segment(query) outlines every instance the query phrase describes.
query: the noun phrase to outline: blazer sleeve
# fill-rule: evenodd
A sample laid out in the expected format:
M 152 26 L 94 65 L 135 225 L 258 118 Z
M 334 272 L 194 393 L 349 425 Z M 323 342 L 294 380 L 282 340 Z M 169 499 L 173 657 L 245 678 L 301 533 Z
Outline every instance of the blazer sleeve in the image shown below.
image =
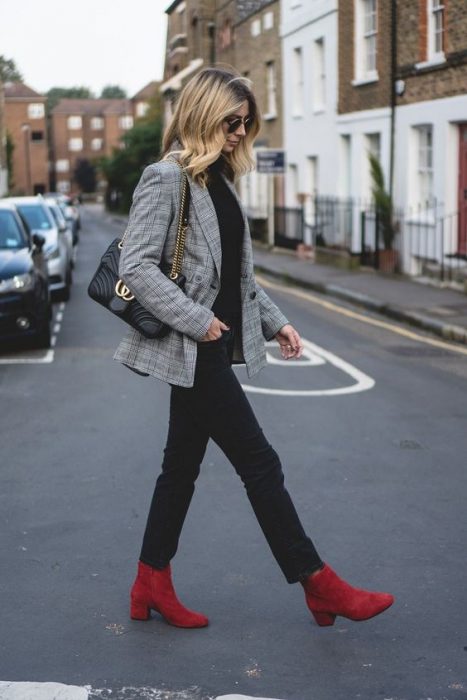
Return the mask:
M 179 211 L 178 202 L 174 202 L 173 191 L 179 192 L 180 171 L 177 165 L 158 163 L 149 166 L 145 169 L 135 190 L 125 238 L 120 257 L 119 272 L 121 278 L 141 304 L 156 317 L 174 329 L 198 341 L 204 337 L 214 317 L 213 312 L 208 308 L 193 301 L 159 269 L 164 246 L 171 223 Z
M 277 332 L 285 325 L 289 323 L 287 318 L 270 298 L 261 286 L 255 281 L 257 295 L 260 311 L 260 316 L 263 335 L 267 341 L 273 339 Z

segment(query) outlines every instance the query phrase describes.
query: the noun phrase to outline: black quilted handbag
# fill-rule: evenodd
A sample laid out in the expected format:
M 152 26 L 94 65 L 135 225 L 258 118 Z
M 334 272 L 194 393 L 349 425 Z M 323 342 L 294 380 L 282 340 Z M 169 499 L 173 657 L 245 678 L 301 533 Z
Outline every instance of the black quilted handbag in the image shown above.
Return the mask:
M 170 327 L 158 319 L 139 303 L 129 289 L 119 277 L 119 266 L 120 254 L 125 238 L 126 232 L 122 239 L 114 239 L 103 255 L 97 270 L 88 287 L 88 293 L 90 297 L 127 323 L 147 338 L 151 339 L 164 337 L 169 331 Z M 187 178 L 184 172 L 182 180 L 181 201 L 175 250 L 171 268 L 167 275 L 173 282 L 183 290 L 186 279 L 181 273 L 189 211 L 190 198 Z

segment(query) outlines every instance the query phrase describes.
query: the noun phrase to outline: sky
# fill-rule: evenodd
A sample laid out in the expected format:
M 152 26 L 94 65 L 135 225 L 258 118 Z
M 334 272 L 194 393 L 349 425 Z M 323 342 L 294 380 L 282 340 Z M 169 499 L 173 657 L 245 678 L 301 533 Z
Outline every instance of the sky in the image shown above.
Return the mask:
M 130 98 L 150 81 L 162 79 L 166 32 L 166 17 L 164 10 L 171 4 L 171 0 L 79 0 L 75 3 L 68 3 L 63 0 L 0 0 L 0 55 L 14 60 L 27 85 L 41 93 L 55 86 L 64 87 L 87 86 L 98 96 L 105 85 L 116 84 L 124 88 Z

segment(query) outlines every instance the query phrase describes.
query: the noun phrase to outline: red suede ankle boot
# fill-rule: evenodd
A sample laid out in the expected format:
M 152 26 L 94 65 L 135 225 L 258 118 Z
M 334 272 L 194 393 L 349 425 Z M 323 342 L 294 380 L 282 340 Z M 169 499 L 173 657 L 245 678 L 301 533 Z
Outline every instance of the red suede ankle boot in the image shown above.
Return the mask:
M 319 626 L 328 626 L 334 624 L 336 616 L 340 615 L 355 621 L 360 621 L 370 619 L 390 607 L 394 601 L 394 597 L 387 593 L 370 592 L 365 590 L 353 587 L 337 576 L 335 572 L 327 564 L 321 570 L 302 581 L 308 606 Z
M 138 571 L 136 579 L 131 590 L 131 618 L 135 620 L 148 620 L 150 616 L 150 609 L 153 609 L 162 615 L 169 624 L 179 627 L 188 628 L 196 628 L 208 626 L 208 618 L 203 615 L 190 610 L 184 607 L 177 598 L 172 582 L 170 564 L 162 570 L 155 569 L 139 561 L 138 566 Z

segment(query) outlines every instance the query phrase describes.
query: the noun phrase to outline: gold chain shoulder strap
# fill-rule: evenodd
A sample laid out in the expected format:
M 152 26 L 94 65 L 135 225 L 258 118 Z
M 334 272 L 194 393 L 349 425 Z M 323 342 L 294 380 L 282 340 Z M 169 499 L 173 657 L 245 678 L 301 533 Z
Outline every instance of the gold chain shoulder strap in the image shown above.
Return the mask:
M 182 177 L 180 199 L 180 206 L 176 241 L 174 255 L 169 278 L 175 281 L 181 273 L 186 237 L 186 231 L 188 227 L 188 213 L 187 209 L 188 201 L 188 180 L 185 171 L 176 159 L 170 158 L 182 169 Z M 118 245 L 121 250 L 123 245 L 128 229 L 126 229 L 122 238 Z

